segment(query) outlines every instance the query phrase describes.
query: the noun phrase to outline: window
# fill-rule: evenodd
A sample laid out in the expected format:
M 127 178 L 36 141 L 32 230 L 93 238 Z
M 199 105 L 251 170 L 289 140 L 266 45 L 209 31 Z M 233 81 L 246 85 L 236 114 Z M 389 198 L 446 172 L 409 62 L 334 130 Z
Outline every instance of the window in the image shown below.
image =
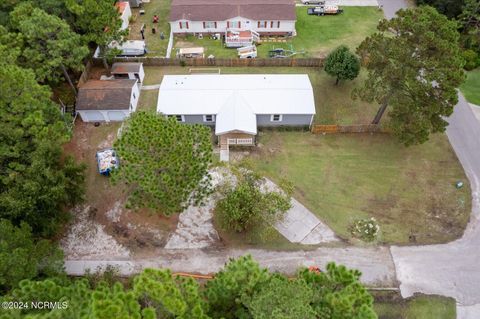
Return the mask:
M 280 21 L 270 21 L 270 28 L 280 28 Z
M 133 94 L 133 98 L 135 101 L 136 97 L 135 93 L 133 93 Z
M 189 25 L 188 21 L 184 22 L 180 21 L 179 24 L 179 28 L 182 29 L 189 29 Z
M 227 21 L 227 28 L 239 28 L 240 30 L 241 26 L 241 21 Z
M 134 105 L 130 104 L 130 111 L 133 110 L 133 106 Z
M 283 118 L 283 116 L 279 114 L 275 114 L 271 115 L 271 121 L 274 122 L 281 122 Z
M 185 122 L 185 118 L 184 115 L 170 115 L 167 117 L 174 118 L 178 121 L 176 122 Z
M 210 29 L 215 28 L 213 29 L 217 28 L 217 23 L 215 22 L 203 22 L 203 25 L 204 29 Z
M 258 28 L 267 28 L 267 21 L 258 21 Z
M 215 120 L 215 115 L 204 115 L 203 117 L 203 121 L 206 122 L 214 122 Z

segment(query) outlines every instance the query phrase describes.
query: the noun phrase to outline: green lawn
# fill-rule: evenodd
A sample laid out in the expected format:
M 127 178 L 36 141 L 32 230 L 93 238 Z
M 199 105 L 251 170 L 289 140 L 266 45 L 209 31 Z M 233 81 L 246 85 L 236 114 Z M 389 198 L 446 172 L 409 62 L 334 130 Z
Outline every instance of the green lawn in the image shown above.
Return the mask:
M 289 179 L 296 187 L 294 196 L 327 223 L 337 234 L 346 239 L 351 239 L 349 227 L 356 218 L 376 217 L 381 228 L 380 242 L 402 244 L 415 243 L 437 243 L 450 241 L 461 236 L 469 218 L 471 198 L 467 179 L 445 135 L 432 136 L 431 141 L 423 145 L 407 148 L 397 143 L 395 138 L 387 134 L 326 135 L 316 135 L 298 132 L 263 132 L 259 137 L 259 146 L 254 154 L 250 156 L 255 170 L 275 181 L 282 177 Z M 455 182 L 461 180 L 468 185 L 458 191 L 455 187 Z
M 478 105 L 480 105 L 480 68 L 477 68 L 477 69 L 467 72 L 467 78 L 465 83 L 461 86 L 461 90 L 464 95 L 469 102 Z
M 356 87 L 361 84 L 365 76 L 364 72 L 356 80 L 342 82 L 337 86 L 334 85 L 335 79 L 326 74 L 323 70 L 316 68 L 269 67 L 249 67 L 239 68 L 221 67 L 221 74 L 238 73 L 273 73 L 284 74 L 288 73 L 307 74 L 309 75 L 314 91 L 316 110 L 315 123 L 320 124 L 361 124 L 370 123 L 376 112 L 377 106 L 360 101 L 351 99 L 351 91 Z M 160 83 L 164 74 L 188 74 L 189 67 L 145 67 L 146 76 L 145 81 L 146 85 L 156 84 Z
M 306 15 L 307 7 L 297 7 L 297 22 L 296 24 L 297 36 L 284 42 L 264 42 L 258 46 L 258 58 L 267 58 L 269 49 L 281 47 L 289 49 L 293 47 L 296 51 L 304 51 L 306 52 L 295 57 L 317 57 L 324 56 L 333 49 L 342 44 L 347 45 L 353 50 L 369 35 L 375 31 L 379 20 L 383 17 L 383 13 L 375 7 L 346 7 L 343 14 L 336 16 L 324 16 L 322 17 Z M 175 37 L 174 48 L 200 46 L 205 48 L 206 56 L 211 55 L 224 58 L 233 58 L 237 56 L 236 50 L 231 48 L 225 48 L 220 40 L 211 40 L 208 36 L 201 40 L 193 36 L 189 36 L 185 38 Z
M 130 28 L 129 39 L 141 40 L 140 28 L 144 23 L 146 26 L 145 33 L 145 39 L 148 51 L 149 51 L 148 56 L 165 56 L 170 32 L 170 26 L 168 22 L 169 18 L 170 6 L 171 0 L 152 0 L 148 3 L 144 3 L 143 6 L 145 12 L 144 16 L 139 14 L 139 9 L 132 8 L 133 19 L 130 24 Z M 153 24 L 152 19 L 155 14 L 159 16 L 159 24 Z M 160 36 L 161 31 L 165 34 L 165 39 L 161 40 Z M 156 27 L 157 31 L 154 35 L 152 32 L 152 27 Z
M 157 106 L 158 92 L 158 90 L 142 90 L 140 96 L 140 98 L 138 104 L 138 110 L 147 111 L 155 111 Z
M 260 56 L 264 57 L 268 56 L 268 51 L 275 47 L 289 48 L 291 44 L 296 51 L 305 51 L 305 55 L 299 55 L 299 57 L 305 56 L 310 57 L 324 56 L 333 49 L 342 44 L 347 45 L 353 50 L 369 35 L 375 32 L 379 19 L 383 18 L 383 13 L 375 7 L 345 7 L 343 14 L 335 16 L 308 16 L 306 7 L 296 7 L 297 19 L 296 27 L 297 33 L 296 37 L 284 44 L 278 43 L 264 43 L 258 48 Z
M 379 319 L 456 319 L 456 307 L 454 299 L 440 296 L 430 295 L 419 295 L 405 300 L 401 299 L 393 300 L 387 300 L 375 301 L 374 307 Z

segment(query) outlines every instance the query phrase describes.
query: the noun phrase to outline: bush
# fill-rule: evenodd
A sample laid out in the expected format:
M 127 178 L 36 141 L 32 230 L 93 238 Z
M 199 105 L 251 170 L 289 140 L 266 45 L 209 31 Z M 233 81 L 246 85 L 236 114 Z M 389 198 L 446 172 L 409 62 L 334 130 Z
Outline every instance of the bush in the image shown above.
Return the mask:
M 232 230 L 238 232 L 249 231 L 252 227 L 265 226 L 273 223 L 281 217 L 291 206 L 289 192 L 281 191 L 268 191 L 261 188 L 264 180 L 257 175 L 244 169 L 239 169 L 237 185 L 228 187 L 223 191 L 223 198 L 217 202 L 216 211 L 220 218 L 220 225 L 226 230 Z
M 473 50 L 470 49 L 468 50 L 463 51 L 463 56 L 465 60 L 465 64 L 464 68 L 469 71 L 474 69 L 479 66 L 480 66 L 480 56 Z
M 355 221 L 351 227 L 351 232 L 353 236 L 365 241 L 369 242 L 373 241 L 377 238 L 380 228 L 374 217 L 367 219 L 359 219 Z

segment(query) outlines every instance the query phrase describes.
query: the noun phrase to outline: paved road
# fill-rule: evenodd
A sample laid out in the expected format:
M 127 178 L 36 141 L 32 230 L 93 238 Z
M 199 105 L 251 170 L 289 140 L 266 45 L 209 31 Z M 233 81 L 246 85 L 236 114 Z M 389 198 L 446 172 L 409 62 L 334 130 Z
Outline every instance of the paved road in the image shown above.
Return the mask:
M 409 1 L 407 0 L 378 0 L 378 4 L 383 7 L 385 18 L 390 19 L 394 17 L 396 12 L 400 9 L 409 7 Z
M 438 294 L 454 297 L 461 306 L 473 306 L 480 303 L 480 123 L 475 117 L 471 108 L 460 93 L 458 104 L 453 114 L 449 119 L 450 124 L 447 130 L 448 137 L 470 181 L 472 190 L 472 211 L 471 220 L 462 238 L 448 244 L 414 247 L 392 247 L 391 251 L 396 267 L 398 279 L 401 283 L 400 287 L 403 297 L 411 296 L 415 292 Z M 480 306 L 475 307 L 469 307 L 469 315 L 462 318 L 480 318 Z

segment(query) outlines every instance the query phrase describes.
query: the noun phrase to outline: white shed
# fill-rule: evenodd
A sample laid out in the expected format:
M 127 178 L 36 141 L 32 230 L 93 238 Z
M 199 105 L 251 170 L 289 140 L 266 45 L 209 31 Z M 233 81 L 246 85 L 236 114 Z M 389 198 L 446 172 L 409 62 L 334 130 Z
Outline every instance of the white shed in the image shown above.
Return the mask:
M 130 19 L 132 15 L 132 14 L 129 2 L 117 2 L 115 5 L 120 14 L 120 18 L 122 22 L 121 30 L 126 30 L 129 26 Z
M 118 62 L 113 64 L 111 70 L 111 74 L 117 79 L 126 79 L 137 80 L 141 83 L 143 82 L 145 75 L 144 69 L 143 67 L 143 63 L 138 63 L 130 62 L 126 63 L 122 62 Z
M 79 88 L 76 105 L 76 110 L 80 115 L 84 122 L 122 121 L 136 110 L 140 94 L 137 80 L 115 79 L 117 80 L 92 80 L 85 83 Z

